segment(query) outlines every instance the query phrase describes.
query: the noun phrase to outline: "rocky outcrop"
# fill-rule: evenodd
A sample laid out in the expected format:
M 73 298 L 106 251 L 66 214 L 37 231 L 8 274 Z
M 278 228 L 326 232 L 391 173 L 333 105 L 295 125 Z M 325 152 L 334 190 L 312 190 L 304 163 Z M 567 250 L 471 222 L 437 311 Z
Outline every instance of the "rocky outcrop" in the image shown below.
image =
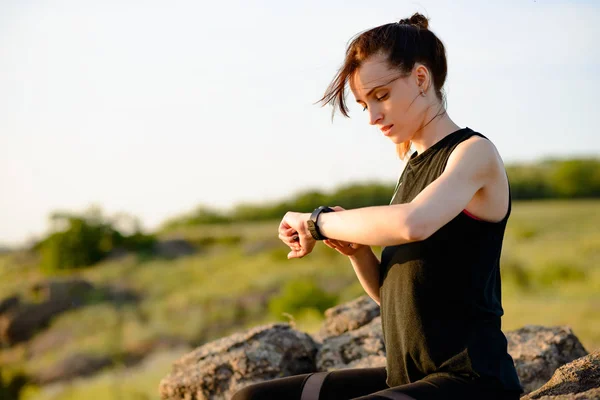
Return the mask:
M 288 324 L 272 324 L 259 327 L 205 344 L 176 362 L 171 373 L 161 381 L 160 392 L 163 400 L 187 399 L 200 400 L 229 399 L 236 391 L 250 384 L 287 376 L 320 371 L 329 371 L 348 368 L 379 367 L 385 366 L 386 355 L 378 306 L 367 295 L 326 311 L 325 320 L 319 332 L 313 336 L 292 329 Z M 583 396 L 595 396 L 600 387 L 600 379 L 596 378 L 597 357 L 580 361 L 587 353 L 569 327 L 545 327 L 529 325 L 506 334 L 509 346 L 508 350 L 513 359 L 526 394 L 540 388 L 552 377 L 558 367 L 570 365 L 567 379 L 568 383 L 556 384 L 552 387 L 560 387 L 562 391 L 537 391 L 528 395 L 564 395 L 579 399 L 596 398 Z
M 347 331 L 338 336 L 332 336 L 325 339 L 316 356 L 317 371 L 330 371 L 348 368 L 361 368 L 380 367 L 385 366 L 386 360 L 386 354 L 381 324 L 381 317 L 377 317 L 369 323 L 355 330 Z
M 553 374 L 550 380 L 540 388 L 526 396 L 522 399 L 529 400 L 552 400 L 575 399 L 600 399 L 600 349 L 560 367 Z
M 156 256 L 170 259 L 174 259 L 180 257 L 191 255 L 196 253 L 196 249 L 192 244 L 187 241 L 183 239 L 170 239 L 166 240 L 157 241 L 153 247 L 153 252 Z
M 355 330 L 370 323 L 375 318 L 380 316 L 380 307 L 368 296 L 362 296 L 354 300 L 331 308 L 325 311 L 325 320 L 319 332 L 315 335 L 315 339 L 321 342 L 328 337 L 341 335 L 346 332 Z
M 10 310 L 15 308 L 20 304 L 20 300 L 18 296 L 11 296 L 7 298 L 6 298 L 1 301 L 0 302 L 0 315 L 4 314 Z
M 108 301 L 119 304 L 139 301 L 139 295 L 126 287 L 112 286 L 94 286 L 83 279 L 54 279 L 41 281 L 29 288 L 29 297 L 34 297 L 34 301 L 24 301 L 18 296 L 12 296 L 0 301 L 0 345 L 9 346 L 28 340 L 50 322 L 51 319 L 66 311 L 78 308 L 87 304 L 103 301 Z
M 36 284 L 31 288 L 31 292 L 42 301 L 35 303 L 24 303 L 14 297 L 3 301 L 2 313 L 0 313 L 0 344 L 9 346 L 29 339 L 33 334 L 48 323 L 50 319 L 68 309 L 77 307 L 83 303 L 85 297 L 93 288 L 91 284 L 83 280 L 73 279 L 71 280 L 49 280 Z
M 175 362 L 171 373 L 160 382 L 159 391 L 163 399 L 228 399 L 238 390 L 247 385 L 285 376 L 307 373 L 315 370 L 315 356 L 317 352 L 317 343 L 307 334 L 293 329 L 287 324 L 272 324 L 253 328 L 246 331 L 207 343 Z
M 555 370 L 561 366 L 587 354 L 587 352 L 569 327 L 562 326 L 556 327 L 548 327 L 529 325 L 518 330 L 506 333 L 508 344 L 508 352 L 512 356 L 522 385 L 527 393 L 537 389 L 550 379 Z

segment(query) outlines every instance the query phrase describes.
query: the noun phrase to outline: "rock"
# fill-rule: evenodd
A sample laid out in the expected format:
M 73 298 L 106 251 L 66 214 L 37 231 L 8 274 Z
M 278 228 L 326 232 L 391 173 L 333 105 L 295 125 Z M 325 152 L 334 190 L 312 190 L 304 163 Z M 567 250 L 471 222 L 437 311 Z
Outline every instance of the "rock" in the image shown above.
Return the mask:
M 92 375 L 102 369 L 113 364 L 112 360 L 106 356 L 97 356 L 85 354 L 75 354 L 66 358 L 59 363 L 34 374 L 32 380 L 39 385 L 43 385 L 55 382 L 70 380 L 79 377 Z
M 18 307 L 18 309 L 6 314 L 0 315 L 0 344 L 8 346 L 28 340 L 34 333 L 45 326 L 51 318 L 64 310 L 62 306 L 52 303 L 44 303 L 42 304 L 26 304 Z
M 130 257 L 134 254 L 130 251 L 123 247 L 114 247 L 103 259 L 104 262 L 110 261 L 121 260 L 125 258 Z
M 96 287 L 84 280 L 78 279 L 65 279 L 63 280 L 47 280 L 34 285 L 29 289 L 36 298 L 36 302 L 22 302 L 19 297 L 13 296 L 0 302 L 0 345 L 10 346 L 28 340 L 54 317 L 62 313 L 91 303 L 104 302 L 111 302 L 116 305 L 137 302 L 142 298 L 134 291 L 121 285 L 101 286 Z M 36 352 L 43 351 L 48 347 L 42 343 L 35 347 Z M 46 343 L 60 342 L 60 339 L 54 338 Z
M 275 323 L 256 327 L 207 343 L 181 358 L 173 364 L 172 372 L 160 382 L 159 389 L 162 399 L 168 400 L 183 399 L 207 400 L 228 399 L 238 390 L 248 385 L 280 377 L 315 372 L 315 356 L 317 352 L 317 345 L 308 334 L 292 329 L 289 324 Z
M 325 320 L 319 332 L 313 337 L 320 342 L 324 341 L 327 337 L 336 336 L 346 332 L 354 330 L 368 324 L 376 317 L 380 316 L 380 307 L 368 295 L 364 295 L 354 300 L 334 307 L 325 311 Z
M 121 305 L 127 303 L 136 303 L 140 301 L 142 297 L 139 293 L 121 283 L 116 283 L 109 285 L 103 285 L 98 287 L 95 291 L 95 295 L 97 295 L 100 300 L 106 301 L 114 303 Z
M 153 248 L 153 253 L 158 256 L 170 259 L 176 258 L 189 255 L 194 254 L 196 251 L 195 247 L 187 241 L 183 239 L 169 239 L 167 240 L 157 241 Z
M 600 349 L 560 367 L 554 373 L 549 381 L 540 388 L 526 396 L 522 398 L 526 400 L 543 399 L 547 400 L 570 399 L 600 399 Z
M 10 345 L 27 340 L 41 328 L 45 326 L 53 317 L 65 311 L 82 305 L 87 295 L 93 290 L 93 285 L 83 280 L 75 279 L 67 280 L 48 280 L 35 285 L 30 289 L 37 297 L 41 298 L 41 303 L 23 303 L 17 302 L 0 314 L 0 345 Z
M 349 368 L 381 367 L 386 365 L 386 352 L 383 337 L 379 306 L 366 295 L 350 302 L 331 308 L 325 312 L 326 319 L 318 333 L 312 339 L 306 334 L 293 330 L 286 324 L 274 324 L 256 328 L 211 342 L 186 355 L 174 365 L 172 373 L 161 382 L 160 390 L 163 399 L 218 399 L 227 398 L 244 386 L 280 377 L 318 371 L 330 371 Z M 570 368 L 557 372 L 566 383 L 553 383 L 555 389 L 535 392 L 535 399 L 544 399 L 548 396 L 572 396 L 555 398 L 598 399 L 598 384 L 586 383 L 600 380 L 596 374 L 598 365 L 598 352 L 594 353 L 594 357 L 579 359 L 588 353 L 568 326 L 549 327 L 528 325 L 523 328 L 505 333 L 508 341 L 508 351 L 514 360 L 518 375 L 527 395 L 545 384 L 562 365 L 568 364 Z M 289 344 L 281 345 L 286 337 Z
M 596 389 L 591 389 L 587 391 L 575 394 L 560 395 L 554 396 L 544 396 L 539 398 L 539 400 L 600 400 L 600 388 L 594 388 Z M 526 397 L 522 397 L 523 400 Z
M 508 344 L 508 351 L 514 361 L 519 378 L 526 394 L 539 388 L 548 381 L 557 368 L 587 354 L 587 352 L 569 327 L 565 326 L 555 327 L 548 327 L 528 325 L 520 329 L 506 333 Z
M 11 296 L 4 299 L 0 302 L 0 315 L 10 311 L 12 309 L 16 308 L 20 303 L 20 298 L 17 296 Z
M 325 339 L 317 354 L 316 361 L 318 371 L 329 371 L 348 368 L 360 368 L 381 367 L 386 365 L 386 354 L 381 323 L 381 317 L 377 317 L 368 324 L 358 329 L 349 331 L 337 336 L 332 336 Z
M 91 283 L 81 279 L 67 279 L 65 280 L 47 280 L 33 285 L 31 289 L 37 296 L 43 298 L 45 302 L 64 303 L 81 302 L 85 296 L 93 287 Z

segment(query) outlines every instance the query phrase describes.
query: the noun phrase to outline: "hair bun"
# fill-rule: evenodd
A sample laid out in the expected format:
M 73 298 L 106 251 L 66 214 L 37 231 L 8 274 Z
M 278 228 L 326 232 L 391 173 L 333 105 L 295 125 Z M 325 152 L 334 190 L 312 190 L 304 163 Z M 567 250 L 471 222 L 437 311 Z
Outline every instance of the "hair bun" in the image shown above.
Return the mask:
M 400 20 L 398 23 L 402 25 L 404 24 L 406 25 L 410 25 L 415 26 L 421 29 L 428 29 L 428 19 L 423 15 L 417 12 L 413 14 L 410 18 L 405 18 Z

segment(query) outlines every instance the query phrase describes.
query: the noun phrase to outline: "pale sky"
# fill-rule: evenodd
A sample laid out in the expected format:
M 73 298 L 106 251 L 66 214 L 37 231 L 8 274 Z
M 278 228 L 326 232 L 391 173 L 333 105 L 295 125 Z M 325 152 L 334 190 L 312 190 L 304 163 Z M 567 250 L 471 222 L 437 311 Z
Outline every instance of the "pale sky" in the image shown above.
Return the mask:
M 344 183 L 367 180 L 394 182 L 402 168 L 393 144 L 369 123 L 350 93 L 351 120 L 338 115 L 331 123 L 331 108 L 315 105 L 343 61 L 346 45 L 352 36 L 369 28 L 408 17 L 416 10 L 430 17 L 430 27 L 446 45 L 449 68 L 447 84 L 448 114 L 461 127 L 467 126 L 486 135 L 495 143 L 506 163 L 552 156 L 600 155 L 600 141 L 597 123 L 600 87 L 600 2 L 594 1 L 370 1 L 182 1 L 0 0 L 0 244 L 18 245 L 47 231 L 49 215 L 54 210 L 80 211 L 95 203 L 109 215 L 122 211 L 137 216 L 149 231 L 167 219 L 203 204 L 225 209 L 241 202 L 275 201 L 309 188 L 328 190 Z

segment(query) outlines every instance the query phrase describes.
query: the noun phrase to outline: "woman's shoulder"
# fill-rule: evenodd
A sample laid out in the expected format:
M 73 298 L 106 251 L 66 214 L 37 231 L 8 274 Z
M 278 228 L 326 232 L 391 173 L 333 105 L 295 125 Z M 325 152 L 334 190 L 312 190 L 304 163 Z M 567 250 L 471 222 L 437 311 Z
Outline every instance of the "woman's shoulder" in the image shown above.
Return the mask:
M 449 164 L 453 162 L 462 161 L 469 161 L 476 166 L 480 167 L 484 165 L 497 164 L 503 164 L 499 151 L 492 141 L 484 135 L 478 132 L 473 131 L 465 135 L 466 136 L 461 141 L 456 144 L 451 153 L 448 160 Z

